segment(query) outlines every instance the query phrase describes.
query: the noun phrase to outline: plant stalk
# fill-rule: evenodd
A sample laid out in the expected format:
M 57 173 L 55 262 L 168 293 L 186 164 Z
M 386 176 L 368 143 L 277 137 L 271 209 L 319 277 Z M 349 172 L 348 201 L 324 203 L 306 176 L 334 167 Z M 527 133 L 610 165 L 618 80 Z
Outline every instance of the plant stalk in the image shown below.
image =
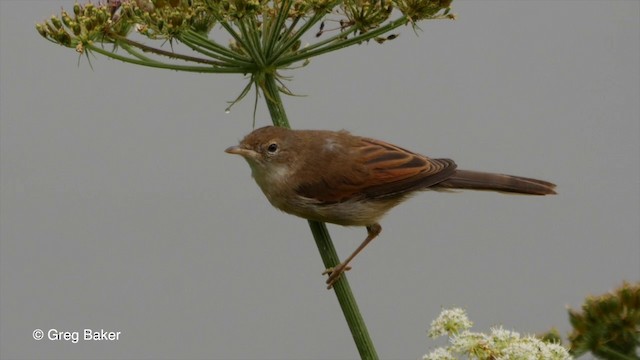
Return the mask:
M 333 288 L 346 320 L 361 358 L 362 359 L 379 359 L 376 351 L 358 307 L 356 300 L 351 290 L 345 274 L 342 274 L 339 280 L 334 284 Z M 263 78 L 264 82 L 260 86 L 265 94 L 265 99 L 275 126 L 290 128 L 289 124 L 280 95 L 276 79 L 274 74 L 265 74 Z M 325 268 L 331 268 L 336 266 L 341 262 L 333 244 L 329 233 L 324 223 L 308 220 L 309 225 L 324 264 Z

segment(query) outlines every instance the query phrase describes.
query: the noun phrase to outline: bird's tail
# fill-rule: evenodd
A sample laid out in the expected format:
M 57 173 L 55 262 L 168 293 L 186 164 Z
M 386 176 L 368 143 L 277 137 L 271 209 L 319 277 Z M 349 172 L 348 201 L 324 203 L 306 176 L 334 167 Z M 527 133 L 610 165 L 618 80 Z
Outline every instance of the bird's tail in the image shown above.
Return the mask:
M 482 172 L 462 170 L 456 170 L 455 174 L 434 186 L 434 188 L 449 189 L 460 189 L 483 190 L 521 194 L 538 195 L 546 195 L 557 194 L 554 190 L 556 185 L 552 183 L 535 179 L 509 175 Z

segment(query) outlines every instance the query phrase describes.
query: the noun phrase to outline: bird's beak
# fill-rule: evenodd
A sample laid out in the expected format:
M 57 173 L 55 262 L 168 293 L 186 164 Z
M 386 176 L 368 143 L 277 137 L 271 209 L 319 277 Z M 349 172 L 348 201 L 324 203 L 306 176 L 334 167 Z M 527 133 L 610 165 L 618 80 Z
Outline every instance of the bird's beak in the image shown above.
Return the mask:
M 231 154 L 235 154 L 240 155 L 246 158 L 247 157 L 252 157 L 255 152 L 249 149 L 243 148 L 239 146 L 231 146 L 226 149 L 225 152 Z

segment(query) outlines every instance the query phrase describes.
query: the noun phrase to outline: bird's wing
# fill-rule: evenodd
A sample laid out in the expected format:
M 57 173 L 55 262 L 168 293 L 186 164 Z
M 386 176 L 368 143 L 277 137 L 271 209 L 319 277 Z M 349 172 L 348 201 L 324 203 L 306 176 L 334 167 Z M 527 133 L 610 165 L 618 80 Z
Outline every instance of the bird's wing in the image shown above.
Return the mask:
M 448 178 L 455 173 L 456 165 L 451 159 L 432 159 L 388 143 L 373 139 L 362 138 L 363 145 L 360 150 L 364 165 L 368 168 L 372 177 L 370 182 L 371 186 L 364 189 L 363 193 L 370 198 L 380 198 L 396 196 L 412 191 L 427 188 Z
M 366 138 L 357 138 L 357 143 L 350 147 L 348 152 L 333 154 L 334 158 L 324 163 L 329 165 L 320 177 L 310 178 L 296 189 L 298 195 L 326 204 L 340 202 L 355 198 L 374 199 L 399 196 L 411 191 L 427 188 L 448 178 L 455 173 L 456 165 L 451 159 L 432 159 L 382 141 Z

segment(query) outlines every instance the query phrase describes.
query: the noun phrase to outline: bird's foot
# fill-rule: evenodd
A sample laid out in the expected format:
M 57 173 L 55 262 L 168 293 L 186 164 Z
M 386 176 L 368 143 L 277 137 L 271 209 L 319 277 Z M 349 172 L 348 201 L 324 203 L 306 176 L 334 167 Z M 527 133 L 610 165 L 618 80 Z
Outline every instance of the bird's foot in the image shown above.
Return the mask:
M 343 272 L 347 271 L 351 269 L 351 267 L 342 263 L 341 263 L 336 266 L 335 267 L 326 269 L 322 274 L 325 275 L 329 275 L 329 276 L 326 282 L 327 286 L 327 289 L 331 289 L 336 281 L 339 279 Z

